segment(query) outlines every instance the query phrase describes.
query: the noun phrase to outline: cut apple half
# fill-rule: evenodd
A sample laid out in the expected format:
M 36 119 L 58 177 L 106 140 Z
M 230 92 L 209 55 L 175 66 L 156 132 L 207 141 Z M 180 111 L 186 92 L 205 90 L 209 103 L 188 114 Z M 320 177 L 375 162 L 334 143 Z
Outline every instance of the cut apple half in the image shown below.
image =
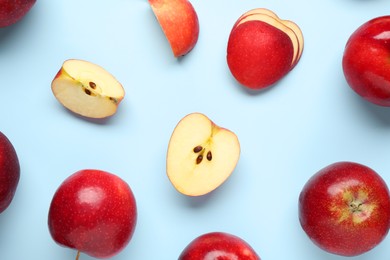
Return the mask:
M 70 59 L 65 61 L 57 74 L 53 80 L 51 85 L 52 91 L 57 100 L 65 107 L 71 111 L 79 115 L 91 118 L 103 118 L 108 117 L 116 113 L 118 105 L 124 97 L 125 92 L 121 84 L 108 72 L 100 66 L 87 61 L 75 59 Z
M 186 116 L 178 123 L 173 132 L 168 145 L 166 170 L 169 179 L 173 185 L 180 193 L 190 196 L 199 196 L 204 195 L 214 190 L 222 184 L 231 174 L 235 168 L 238 162 L 240 153 L 240 145 L 237 136 L 230 130 L 220 127 L 214 123 L 206 116 L 200 113 L 193 113 Z

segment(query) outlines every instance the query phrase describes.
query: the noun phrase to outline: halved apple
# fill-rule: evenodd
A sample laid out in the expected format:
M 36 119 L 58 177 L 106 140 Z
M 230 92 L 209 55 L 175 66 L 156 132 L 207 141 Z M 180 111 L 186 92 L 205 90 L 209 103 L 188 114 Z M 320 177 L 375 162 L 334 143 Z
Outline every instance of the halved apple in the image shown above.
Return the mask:
M 91 118 L 103 118 L 108 117 L 116 113 L 118 105 L 124 97 L 125 93 L 122 86 L 111 74 L 101 67 L 97 65 L 87 61 L 75 59 L 70 59 L 65 61 L 57 74 L 53 80 L 51 86 L 53 94 L 60 103 L 68 109 L 77 114 Z
M 199 23 L 197 14 L 192 4 L 187 0 L 149 0 L 149 3 L 165 35 L 169 42 L 174 55 L 176 57 L 184 56 L 193 49 L 197 42 L 199 34 Z
M 193 113 L 186 116 L 178 123 L 173 132 L 169 142 L 166 161 L 167 176 L 175 188 L 182 194 L 192 196 L 199 196 L 204 195 L 212 191 L 221 185 L 231 174 L 235 168 L 238 162 L 240 153 L 240 145 L 237 136 L 230 130 L 220 127 L 214 123 L 206 116 L 200 113 Z

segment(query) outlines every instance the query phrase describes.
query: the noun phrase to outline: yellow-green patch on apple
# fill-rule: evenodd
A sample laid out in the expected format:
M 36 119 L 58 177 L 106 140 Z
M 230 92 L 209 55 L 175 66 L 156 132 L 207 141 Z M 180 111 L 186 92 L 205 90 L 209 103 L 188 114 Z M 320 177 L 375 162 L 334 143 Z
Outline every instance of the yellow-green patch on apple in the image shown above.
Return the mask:
M 240 145 L 236 134 L 229 130 L 218 126 L 214 123 L 206 116 L 200 113 L 193 113 L 186 116 L 178 123 L 173 132 L 169 142 L 167 154 L 167 175 L 172 184 L 180 193 L 191 196 L 199 196 L 204 195 L 212 191 L 221 185 L 231 174 L 235 168 L 238 162 L 240 153 Z

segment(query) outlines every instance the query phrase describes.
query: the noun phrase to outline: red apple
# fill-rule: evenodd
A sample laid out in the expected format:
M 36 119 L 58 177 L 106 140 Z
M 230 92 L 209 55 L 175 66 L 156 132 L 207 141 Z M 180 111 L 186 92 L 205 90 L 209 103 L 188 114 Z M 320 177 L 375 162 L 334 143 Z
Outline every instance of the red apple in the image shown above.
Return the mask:
M 60 245 L 74 249 L 97 258 L 106 258 L 114 256 L 124 249 L 129 242 L 135 229 L 137 216 L 136 202 L 131 189 L 127 183 L 119 177 L 113 174 L 99 170 L 88 169 L 76 172 L 65 180 L 58 188 L 53 197 L 50 207 L 48 217 L 48 224 L 50 233 L 53 239 Z
M 356 29 L 349 38 L 346 44 L 342 61 L 343 71 L 347 82 L 352 89 L 359 95 L 366 100 L 377 105 L 390 107 L 390 64 L 389 60 L 390 54 L 390 16 L 381 16 L 368 21 Z
M 210 232 L 202 235 L 196 238 L 188 244 L 179 256 L 178 260 L 236 260 L 240 259 L 251 260 L 260 260 L 260 258 L 251 246 L 247 242 L 240 238 L 234 235 L 228 233 L 220 232 Z
M 12 201 L 15 194 L 20 177 L 20 167 L 18 157 L 16 152 L 12 144 L 8 138 L 0 131 L 0 214 L 9 206 Z
M 197 42 L 199 34 L 199 23 L 197 14 L 192 4 L 187 0 L 149 0 L 149 3 L 164 33 L 170 44 L 172 50 L 175 57 L 183 56 L 190 52 L 193 49 Z
M 368 167 L 354 162 L 339 162 L 330 165 L 322 169 L 310 178 L 301 191 L 299 199 L 299 219 L 303 229 L 311 240 L 318 246 L 324 250 L 331 253 L 344 256 L 354 256 L 362 254 L 372 249 L 380 243 L 387 235 L 390 225 L 390 197 L 388 188 L 385 182 L 375 171 Z
M 36 0 L 0 0 L 0 28 L 9 26 L 17 22 L 23 18 L 28 12 L 32 7 L 35 4 Z
M 273 85 L 293 69 L 301 57 L 303 49 L 303 36 L 299 27 L 292 21 L 280 19 L 274 12 L 264 8 L 258 8 L 249 11 L 240 16 L 232 28 L 228 41 L 227 52 L 227 61 L 229 69 L 236 80 L 242 85 L 251 89 L 262 89 Z

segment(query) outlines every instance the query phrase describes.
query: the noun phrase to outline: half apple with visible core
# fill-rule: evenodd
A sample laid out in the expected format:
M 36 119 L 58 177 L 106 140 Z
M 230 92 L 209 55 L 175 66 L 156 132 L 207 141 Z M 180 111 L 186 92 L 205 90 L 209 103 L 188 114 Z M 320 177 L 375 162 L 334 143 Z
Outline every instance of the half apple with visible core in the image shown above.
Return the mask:
M 232 74 L 238 82 L 246 87 L 253 89 L 262 89 L 270 86 L 277 82 L 296 66 L 303 52 L 304 41 L 302 32 L 297 24 L 289 20 L 280 19 L 273 11 L 263 8 L 257 8 L 248 11 L 239 17 L 232 29 L 229 37 L 227 49 L 227 60 L 228 66 Z
M 192 4 L 187 0 L 172 0 L 168 1 L 164 0 L 149 0 L 149 3 L 164 33 L 170 44 L 172 50 L 175 57 L 183 56 L 190 52 L 195 46 L 198 40 L 199 32 L 199 23 L 197 14 Z
M 177 125 L 174 130 L 170 139 L 167 154 L 167 174 L 174 187 L 182 194 L 192 196 L 199 196 L 204 195 L 212 191 L 221 185 L 231 174 L 235 168 L 238 162 L 240 153 L 240 145 L 236 134 L 229 130 L 218 126 L 202 113 L 191 113 L 183 118 Z
M 124 97 L 125 92 L 122 86 L 116 79 L 116 78 L 100 66 L 87 61 L 75 59 L 69 59 L 64 62 L 61 68 L 53 80 L 51 86 L 54 95 L 61 104 L 71 111 L 82 116 L 92 118 L 103 118 L 111 116 L 116 113 L 119 104 Z

